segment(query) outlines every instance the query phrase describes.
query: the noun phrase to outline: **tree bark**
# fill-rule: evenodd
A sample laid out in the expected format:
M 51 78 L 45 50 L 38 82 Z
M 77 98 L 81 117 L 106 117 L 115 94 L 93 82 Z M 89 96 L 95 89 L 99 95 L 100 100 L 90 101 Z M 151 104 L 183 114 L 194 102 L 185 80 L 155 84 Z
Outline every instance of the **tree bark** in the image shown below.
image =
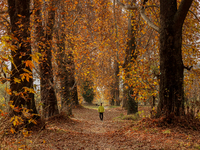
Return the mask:
M 66 111 L 68 115 L 72 115 L 72 109 L 73 105 L 79 105 L 77 91 L 77 85 L 75 82 L 75 69 L 74 58 L 71 50 L 69 49 L 74 49 L 72 42 L 71 44 L 71 39 L 67 39 L 66 36 L 68 32 L 69 34 L 71 29 L 66 29 L 66 16 L 64 12 L 65 12 L 65 7 L 61 6 L 60 7 L 61 12 L 58 12 L 57 28 L 56 33 L 57 43 L 58 49 L 58 53 L 56 57 L 57 63 L 60 69 L 58 70 L 60 78 L 61 96 L 61 110 L 65 110 Z M 72 12 L 68 12 L 69 16 Z
M 77 92 L 77 86 L 75 82 L 74 71 L 75 73 L 75 68 L 73 60 L 72 52 L 68 52 L 68 54 L 64 54 L 66 53 L 65 50 L 61 50 L 63 51 L 59 54 L 62 54 L 60 62 L 61 72 L 60 77 L 61 75 L 61 89 L 62 87 L 61 93 L 62 97 L 61 102 L 61 107 L 67 110 L 67 114 L 70 115 L 72 115 L 72 106 L 74 105 L 75 101 L 78 101 Z M 61 48 L 60 46 L 59 49 L 65 48 L 64 42 L 63 40 Z M 65 57 L 65 60 L 63 60 L 63 56 L 67 56 Z M 66 69 L 67 68 L 69 69 Z M 77 105 L 77 102 L 76 103 Z
M 184 108 L 184 98 L 183 81 L 184 77 L 183 72 L 184 67 L 182 57 L 182 26 L 190 6 L 191 6 L 192 0 L 182 0 L 181 4 L 177 11 L 177 0 L 160 0 L 160 74 L 161 72 L 160 79 L 160 89 L 159 96 L 160 100 L 158 106 L 157 112 L 157 116 L 165 115 L 168 116 L 172 114 L 178 116 L 183 114 Z
M 11 36 L 13 41 L 14 49 L 11 49 L 11 54 L 13 61 L 11 65 L 11 70 L 12 72 L 10 80 L 10 87 L 12 95 L 10 97 L 10 102 L 14 102 L 13 103 L 14 106 L 19 108 L 18 110 L 23 107 L 26 107 L 31 110 L 32 108 L 32 113 L 37 114 L 37 112 L 34 99 L 34 94 L 30 92 L 29 91 L 25 92 L 25 88 L 28 88 L 33 89 L 32 69 L 28 66 L 26 64 L 27 61 L 32 61 L 31 53 L 30 32 L 30 0 L 25 1 L 19 0 L 8 0 L 8 6 L 10 19 L 12 36 L 11 34 Z M 21 78 L 24 73 L 28 73 L 23 69 L 27 69 L 31 74 L 29 74 L 30 76 L 29 81 L 27 78 L 23 80 Z M 17 115 L 21 114 L 21 111 L 13 111 L 13 114 Z M 15 79 L 21 79 L 21 81 L 19 82 L 15 82 Z
M 113 95 L 114 93 L 114 98 L 115 104 L 116 106 L 120 106 L 121 100 L 120 102 L 119 95 L 119 62 L 118 64 L 119 59 L 119 55 L 118 53 L 119 49 L 118 34 L 117 20 L 116 16 L 115 1 L 115 0 L 113 2 L 114 21 L 115 28 L 116 38 L 116 48 L 117 50 L 114 63 L 114 71 L 115 69 L 114 76 L 114 87 L 113 91 L 114 89 Z
M 36 33 L 38 46 L 38 50 L 42 55 L 42 59 L 41 57 L 39 66 L 40 70 L 40 76 L 41 100 L 43 103 L 43 115 L 45 118 L 53 116 L 59 113 L 58 109 L 57 100 L 54 88 L 52 85 L 53 83 L 53 75 L 52 62 L 51 64 L 52 58 L 52 45 L 53 31 L 53 27 L 55 23 L 55 2 L 51 0 L 49 6 L 50 8 L 48 12 L 48 16 L 46 30 L 45 32 L 42 25 L 42 20 L 41 7 L 42 9 L 41 2 L 38 2 L 40 1 L 35 2 L 36 12 L 35 11 L 36 17 L 35 21 L 36 29 Z
M 120 106 L 121 100 L 120 102 L 119 95 L 119 64 L 117 60 L 115 62 L 115 77 L 114 90 L 114 94 L 115 104 L 116 106 Z
M 134 26 L 136 26 L 136 17 L 132 13 L 134 12 L 130 12 L 130 15 L 128 21 L 128 36 L 129 40 L 128 42 L 128 46 L 126 50 L 125 62 L 124 62 L 125 74 L 130 71 L 130 63 L 134 63 L 136 60 L 138 53 L 137 55 L 136 45 L 136 41 L 135 37 L 136 31 L 134 30 Z M 132 96 L 133 94 L 133 87 L 128 85 L 124 90 L 123 97 L 124 95 L 124 101 L 127 101 L 127 114 L 134 114 L 138 112 L 138 107 L 137 96 Z M 128 81 L 130 77 L 129 75 L 126 75 L 125 78 L 126 81 Z
M 160 30 L 156 25 L 152 23 L 149 19 L 144 13 L 145 9 L 145 5 L 148 0 L 144 0 L 142 8 L 140 8 L 140 13 L 143 18 L 147 23 L 148 25 L 160 33 L 160 39 L 159 37 L 160 43 L 160 81 L 159 85 L 160 89 L 159 96 L 160 100 L 157 109 L 157 118 L 163 115 L 168 116 L 172 114 L 178 116 L 184 114 L 184 95 L 183 84 L 184 76 L 183 72 L 184 68 L 182 57 L 182 28 L 183 24 L 193 0 L 182 0 L 177 8 L 177 0 L 160 0 Z M 129 5 L 125 5 L 117 0 L 118 4 L 124 8 L 128 10 L 138 10 L 139 8 L 136 3 L 133 7 Z

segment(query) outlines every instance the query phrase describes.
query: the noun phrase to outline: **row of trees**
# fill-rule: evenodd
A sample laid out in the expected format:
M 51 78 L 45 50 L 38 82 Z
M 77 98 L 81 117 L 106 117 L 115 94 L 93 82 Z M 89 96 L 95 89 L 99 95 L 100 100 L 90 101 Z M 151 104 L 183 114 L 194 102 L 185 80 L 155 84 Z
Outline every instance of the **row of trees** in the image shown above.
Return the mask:
M 159 101 L 157 109 L 157 117 L 164 115 L 168 116 L 172 114 L 178 116 L 184 114 L 185 102 L 184 86 L 187 82 L 184 83 L 184 69 L 190 71 L 193 65 L 194 65 L 194 61 L 198 62 L 198 57 L 193 57 L 193 63 L 189 62 L 185 57 L 189 57 L 184 52 L 191 52 L 191 48 L 193 47 L 196 54 L 199 54 L 198 49 L 199 45 L 197 40 L 200 34 L 195 32 L 188 31 L 188 27 L 191 25 L 198 33 L 198 21 L 199 21 L 197 17 L 194 12 L 198 11 L 198 1 L 194 1 L 193 6 L 192 4 L 193 0 L 186 0 L 178 1 L 174 0 L 162 1 L 156 3 L 146 0 L 141 3 L 137 5 L 136 1 L 131 1 L 134 3 L 125 4 L 118 1 L 119 4 L 125 9 L 138 11 L 139 15 L 145 20 L 147 24 L 159 34 L 159 44 L 157 43 L 158 54 L 160 63 L 159 66 L 159 73 L 152 69 L 153 74 L 157 77 L 159 85 Z M 138 57 L 138 53 L 142 53 L 138 49 L 133 46 L 132 49 L 133 54 L 132 55 L 133 59 L 132 60 L 135 64 L 134 60 Z M 153 13 L 146 15 L 145 11 L 149 11 L 147 9 L 156 7 L 160 8 L 160 12 L 161 13 L 157 14 L 157 11 L 153 9 Z M 152 94 L 152 99 L 155 100 L 155 95 L 152 93 L 155 88 L 155 84 L 150 83 L 149 87 Z M 138 37 L 138 36 L 130 37 L 131 44 L 138 46 L 135 42 Z M 194 19 L 192 22 L 186 19 L 187 14 L 192 18 L 197 19 L 196 22 Z M 138 97 L 138 92 L 136 92 L 132 98 L 132 104 L 135 105 L 134 97 Z M 184 35 L 190 33 L 194 39 L 187 37 L 182 36 Z M 154 15 L 158 15 L 161 16 L 158 18 L 153 18 Z M 183 43 L 185 44 L 189 47 L 183 48 Z M 151 41 L 151 39 L 150 39 L 147 42 L 148 45 Z M 137 32 L 131 31 L 132 34 Z M 152 42 L 157 42 L 154 39 Z M 149 19 L 149 15 L 150 16 L 152 20 Z M 199 69 L 200 68 L 196 68 L 195 71 Z M 133 25 L 137 25 L 134 22 Z M 134 109 L 137 110 L 137 108 Z
M 42 116 L 47 117 L 53 116 L 59 113 L 56 92 L 56 83 L 60 88 L 62 109 L 66 107 L 69 115 L 73 112 L 71 110 L 72 102 L 78 105 L 77 87 L 75 83 L 75 67 L 72 52 L 73 50 L 69 44 L 66 49 L 66 38 L 67 34 L 65 26 L 66 22 L 64 22 L 65 16 L 63 13 L 66 9 L 61 3 L 57 3 L 54 1 L 45 2 L 41 1 L 34 1 L 32 4 L 30 1 L 10 0 L 2 9 L 8 8 L 9 20 L 7 26 L 10 26 L 3 36 L 8 36 L 8 40 L 5 43 L 5 50 L 10 51 L 12 55 L 8 54 L 4 59 L 11 62 L 11 71 L 10 75 L 8 71 L 9 66 L 5 66 L 8 70 L 3 70 L 7 75 L 3 77 L 10 81 L 10 104 L 12 106 L 12 115 L 21 115 L 24 108 L 29 109 L 29 112 L 33 114 L 38 114 L 35 103 L 34 96 L 35 92 L 33 88 L 33 78 L 36 73 L 39 75 L 40 81 L 40 95 L 43 109 L 42 110 Z M 55 74 L 52 69 L 58 67 L 59 68 Z M 8 18 L 7 11 L 2 17 Z M 60 7 L 59 13 L 57 7 Z M 53 59 L 56 60 L 52 63 Z M 53 42 L 54 39 L 57 42 Z M 57 48 L 54 48 L 56 44 Z M 59 82 L 55 82 L 56 79 Z M 55 26 L 57 26 L 56 31 Z
M 93 83 L 91 88 L 86 87 L 90 84 L 82 86 L 97 93 L 100 91 L 94 89 L 101 88 L 106 98 L 114 105 L 121 105 L 128 108 L 128 114 L 135 113 L 138 111 L 138 101 L 152 97 L 152 107 L 155 103 L 155 98 L 159 97 L 157 116 L 167 115 L 168 116 L 173 113 L 178 116 L 184 114 L 184 108 L 185 100 L 184 87 L 189 83 L 184 78 L 184 69 L 197 73 L 199 68 L 192 68 L 198 61 L 199 46 L 198 41 L 199 35 L 198 31 L 199 25 L 199 20 L 197 15 L 199 7 L 199 0 L 168 0 L 152 1 L 148 0 L 140 1 L 134 0 L 122 2 L 118 0 L 108 1 L 82 0 L 56 1 L 52 0 L 46 1 L 36 0 L 32 1 L 13 0 L 3 1 L 1 6 L 2 34 L 2 41 L 5 55 L 1 57 L 2 75 L 1 80 L 3 84 L 7 79 L 10 83 L 10 90 L 6 90 L 10 93 L 10 105 L 13 106 L 12 115 L 21 115 L 24 108 L 30 109 L 32 114 L 37 114 L 36 106 L 34 96 L 34 76 L 40 78 L 40 91 L 42 107 L 42 116 L 47 117 L 53 116 L 59 113 L 59 102 L 61 105 L 60 110 L 66 109 L 68 114 L 72 115 L 72 105 L 78 105 L 81 91 L 80 87 L 89 81 Z M 9 66 L 4 62 L 11 62 L 11 71 L 9 71 Z M 84 97 L 88 94 L 82 92 Z M 123 88 L 123 94 L 119 92 Z M 90 96 L 94 97 L 93 92 Z M 191 53 L 191 57 L 187 55 Z

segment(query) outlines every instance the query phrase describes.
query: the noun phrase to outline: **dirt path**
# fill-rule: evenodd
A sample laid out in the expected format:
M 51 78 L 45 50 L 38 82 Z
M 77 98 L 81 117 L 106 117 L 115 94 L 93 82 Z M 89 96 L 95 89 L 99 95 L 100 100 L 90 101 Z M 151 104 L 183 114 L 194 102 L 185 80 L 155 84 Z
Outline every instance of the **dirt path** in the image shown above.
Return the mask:
M 38 139 L 37 144 L 34 145 L 34 149 L 39 149 L 37 148 L 44 149 L 54 150 L 80 149 L 85 149 L 89 150 L 94 149 L 114 149 L 112 150 L 119 149 L 133 149 L 133 145 L 132 141 L 128 146 L 127 144 L 128 140 L 123 145 L 123 141 L 128 137 L 126 137 L 120 133 L 120 129 L 121 130 L 131 125 L 131 121 L 117 121 L 113 119 L 123 113 L 125 115 L 126 111 L 119 109 L 106 109 L 104 115 L 104 121 L 100 121 L 97 110 L 84 108 L 73 110 L 74 117 L 69 121 L 63 121 L 52 123 L 47 126 L 47 130 L 44 130 Z M 43 143 L 45 139 L 45 144 Z M 48 134 L 48 138 L 46 137 Z
M 130 121 L 118 121 L 115 119 L 113 119 L 117 117 L 121 114 L 125 114 L 126 112 L 125 110 L 117 109 L 105 109 L 104 118 L 103 122 L 99 119 L 99 115 L 97 111 L 98 110 L 90 109 L 75 109 L 73 110 L 74 118 L 71 119 L 74 120 L 82 122 L 80 127 L 83 131 L 84 133 L 88 133 L 105 134 L 111 132 L 118 131 L 116 130 L 122 129 L 126 126 L 130 125 Z M 78 127 L 77 125 L 76 127 Z
M 200 146 L 200 135 L 195 132 L 190 132 L 188 133 L 180 131 L 176 130 L 157 128 L 149 128 L 141 126 L 133 126 L 133 121 L 118 120 L 114 119 L 122 114 L 126 114 L 126 111 L 119 109 L 106 109 L 104 116 L 104 122 L 100 121 L 97 110 L 84 108 L 78 108 L 73 110 L 74 117 L 70 119 L 65 118 L 61 117 L 50 119 L 47 123 L 46 129 L 39 132 L 34 132 L 31 136 L 24 139 L 15 139 L 14 144 L 11 144 L 8 149 L 14 150 L 19 148 L 27 150 L 27 149 L 36 150 L 154 150 L 174 150 L 172 149 L 180 150 L 193 149 L 198 146 Z M 18 144 L 16 147 L 16 142 Z

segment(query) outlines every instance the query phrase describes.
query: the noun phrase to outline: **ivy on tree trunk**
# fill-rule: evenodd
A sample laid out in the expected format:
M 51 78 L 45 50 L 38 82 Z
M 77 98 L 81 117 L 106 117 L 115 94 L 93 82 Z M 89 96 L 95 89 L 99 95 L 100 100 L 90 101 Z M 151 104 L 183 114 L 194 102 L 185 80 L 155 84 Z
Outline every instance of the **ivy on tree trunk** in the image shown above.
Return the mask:
M 33 80 L 32 69 L 29 64 L 33 63 L 32 62 L 32 57 L 30 38 L 30 0 L 25 1 L 19 0 L 8 0 L 8 6 L 10 19 L 11 29 L 11 34 L 10 34 L 14 47 L 11 51 L 12 60 L 11 69 L 12 73 L 10 79 L 10 87 L 11 91 L 10 102 L 13 102 L 13 105 L 20 111 L 14 111 L 12 112 L 16 115 L 22 114 L 20 108 L 26 107 L 31 110 L 32 113 L 37 114 L 37 112 L 34 99 L 34 95 L 30 90 L 26 91 L 26 89 L 33 89 Z M 27 78 L 23 79 L 22 76 L 27 73 L 28 70 L 29 74 L 29 79 Z M 19 80 L 19 82 L 15 81 Z
M 49 6 L 49 10 L 48 15 L 46 32 L 44 31 L 42 23 L 42 12 L 41 14 L 42 9 L 41 2 L 37 1 L 35 1 L 35 11 L 36 20 L 35 18 L 36 31 L 36 35 L 38 52 L 40 52 L 42 56 L 40 60 L 39 69 L 40 67 L 40 76 L 41 100 L 43 104 L 43 115 L 45 118 L 53 116 L 59 113 L 57 102 L 56 94 L 53 85 L 53 79 L 52 60 L 52 45 L 53 33 L 53 29 L 55 22 L 55 2 L 51 0 Z

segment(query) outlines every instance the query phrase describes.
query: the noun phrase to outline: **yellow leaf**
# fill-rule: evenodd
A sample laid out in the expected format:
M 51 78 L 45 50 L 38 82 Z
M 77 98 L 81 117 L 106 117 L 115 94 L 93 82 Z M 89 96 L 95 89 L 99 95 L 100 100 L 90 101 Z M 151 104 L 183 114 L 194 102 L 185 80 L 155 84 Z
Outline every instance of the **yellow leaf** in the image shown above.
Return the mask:
M 29 123 L 33 122 L 31 123 L 37 124 L 37 122 L 33 119 L 31 118 L 29 121 Z
M 13 65 L 14 65 L 15 69 L 19 72 L 19 71 L 13 60 L 13 58 L 8 56 L 8 58 Z
M 13 125 L 16 126 L 17 122 L 15 121 L 13 121 Z
M 21 80 L 24 81 L 25 78 L 24 74 L 19 75 L 21 76 Z
M 12 127 L 10 130 L 13 135 L 15 132 L 15 131 Z
M 23 70 L 28 73 L 32 74 L 30 71 L 24 68 Z
M 23 80 L 24 82 L 25 77 L 28 82 L 29 82 L 29 78 L 32 78 L 32 74 L 31 76 L 29 72 L 29 74 L 27 73 L 22 73 L 24 74 L 20 74 L 22 82 Z
M 14 77 L 14 82 L 16 83 L 20 83 L 22 81 L 19 79 Z
M 11 123 L 14 119 L 14 118 L 13 116 L 10 121 Z
M 34 93 L 35 93 L 35 90 L 33 88 L 23 87 L 25 91 L 25 92 Z
M 16 14 L 20 17 L 22 17 L 22 15 L 20 14 Z
M 28 67 L 32 70 L 33 67 L 34 69 L 34 65 L 32 61 L 31 60 L 27 60 L 24 62 L 26 67 Z
M 13 94 L 11 92 L 11 89 L 7 88 L 5 88 L 5 90 L 9 95 Z
M 32 60 L 38 63 L 39 63 L 39 58 L 42 56 L 41 53 L 34 53 L 36 54 L 32 55 Z

